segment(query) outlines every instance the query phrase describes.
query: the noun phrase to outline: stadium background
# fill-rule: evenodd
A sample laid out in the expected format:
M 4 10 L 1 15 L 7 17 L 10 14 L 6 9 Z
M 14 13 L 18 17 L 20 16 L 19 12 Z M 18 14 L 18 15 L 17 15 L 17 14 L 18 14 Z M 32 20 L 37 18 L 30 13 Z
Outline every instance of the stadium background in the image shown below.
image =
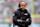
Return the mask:
M 22 1 L 23 1 L 27 2 L 27 6 L 26 9 L 30 12 L 32 19 L 32 24 L 28 27 L 40 27 L 40 0 L 0 0 L 0 27 L 12 27 L 13 23 L 12 24 L 13 21 L 12 20 L 13 16 L 12 18 L 13 14 L 13 13 L 16 9 L 17 10 L 19 2 Z M 16 27 L 17 27 L 17 26 L 16 25 Z

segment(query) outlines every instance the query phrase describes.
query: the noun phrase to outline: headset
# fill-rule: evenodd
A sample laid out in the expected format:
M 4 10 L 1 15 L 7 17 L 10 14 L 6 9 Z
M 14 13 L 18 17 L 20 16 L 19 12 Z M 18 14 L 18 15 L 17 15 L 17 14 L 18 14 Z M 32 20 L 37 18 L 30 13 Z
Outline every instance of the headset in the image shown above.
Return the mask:
M 21 2 L 25 2 L 27 6 L 27 3 L 25 1 L 21 1 Z M 19 1 L 19 6 L 17 7 L 20 7 L 20 3 Z

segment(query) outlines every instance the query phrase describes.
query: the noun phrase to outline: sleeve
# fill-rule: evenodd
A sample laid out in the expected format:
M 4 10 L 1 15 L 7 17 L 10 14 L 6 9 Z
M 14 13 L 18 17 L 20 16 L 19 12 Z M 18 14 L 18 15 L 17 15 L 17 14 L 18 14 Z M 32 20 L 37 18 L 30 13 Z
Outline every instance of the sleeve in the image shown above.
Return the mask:
M 14 12 L 13 19 L 13 23 L 16 25 L 21 26 L 21 23 L 18 22 L 17 19 L 18 18 L 17 13 Z
M 29 21 L 23 21 L 26 25 L 30 25 L 31 23 L 31 17 L 29 13 L 28 14 Z

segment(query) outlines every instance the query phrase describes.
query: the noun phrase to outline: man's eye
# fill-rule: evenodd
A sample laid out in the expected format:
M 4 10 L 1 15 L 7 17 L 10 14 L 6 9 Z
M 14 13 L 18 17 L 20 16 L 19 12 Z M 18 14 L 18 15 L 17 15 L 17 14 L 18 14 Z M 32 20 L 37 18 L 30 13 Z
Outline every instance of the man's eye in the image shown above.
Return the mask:
M 22 6 L 23 6 L 23 5 L 22 4 Z
M 21 5 L 24 6 L 26 5 Z

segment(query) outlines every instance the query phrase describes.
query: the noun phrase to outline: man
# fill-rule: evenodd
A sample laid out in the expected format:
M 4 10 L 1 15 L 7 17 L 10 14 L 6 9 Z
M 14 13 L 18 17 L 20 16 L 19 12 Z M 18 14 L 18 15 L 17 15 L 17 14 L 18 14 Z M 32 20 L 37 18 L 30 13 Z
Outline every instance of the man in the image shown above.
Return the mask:
M 31 24 L 31 19 L 30 15 L 26 9 L 25 10 L 27 3 L 25 1 L 21 1 L 19 4 L 19 9 L 16 11 L 15 11 L 13 15 L 14 15 L 13 18 L 13 22 L 14 24 L 19 26 L 22 27 L 29 27 L 27 26 Z

